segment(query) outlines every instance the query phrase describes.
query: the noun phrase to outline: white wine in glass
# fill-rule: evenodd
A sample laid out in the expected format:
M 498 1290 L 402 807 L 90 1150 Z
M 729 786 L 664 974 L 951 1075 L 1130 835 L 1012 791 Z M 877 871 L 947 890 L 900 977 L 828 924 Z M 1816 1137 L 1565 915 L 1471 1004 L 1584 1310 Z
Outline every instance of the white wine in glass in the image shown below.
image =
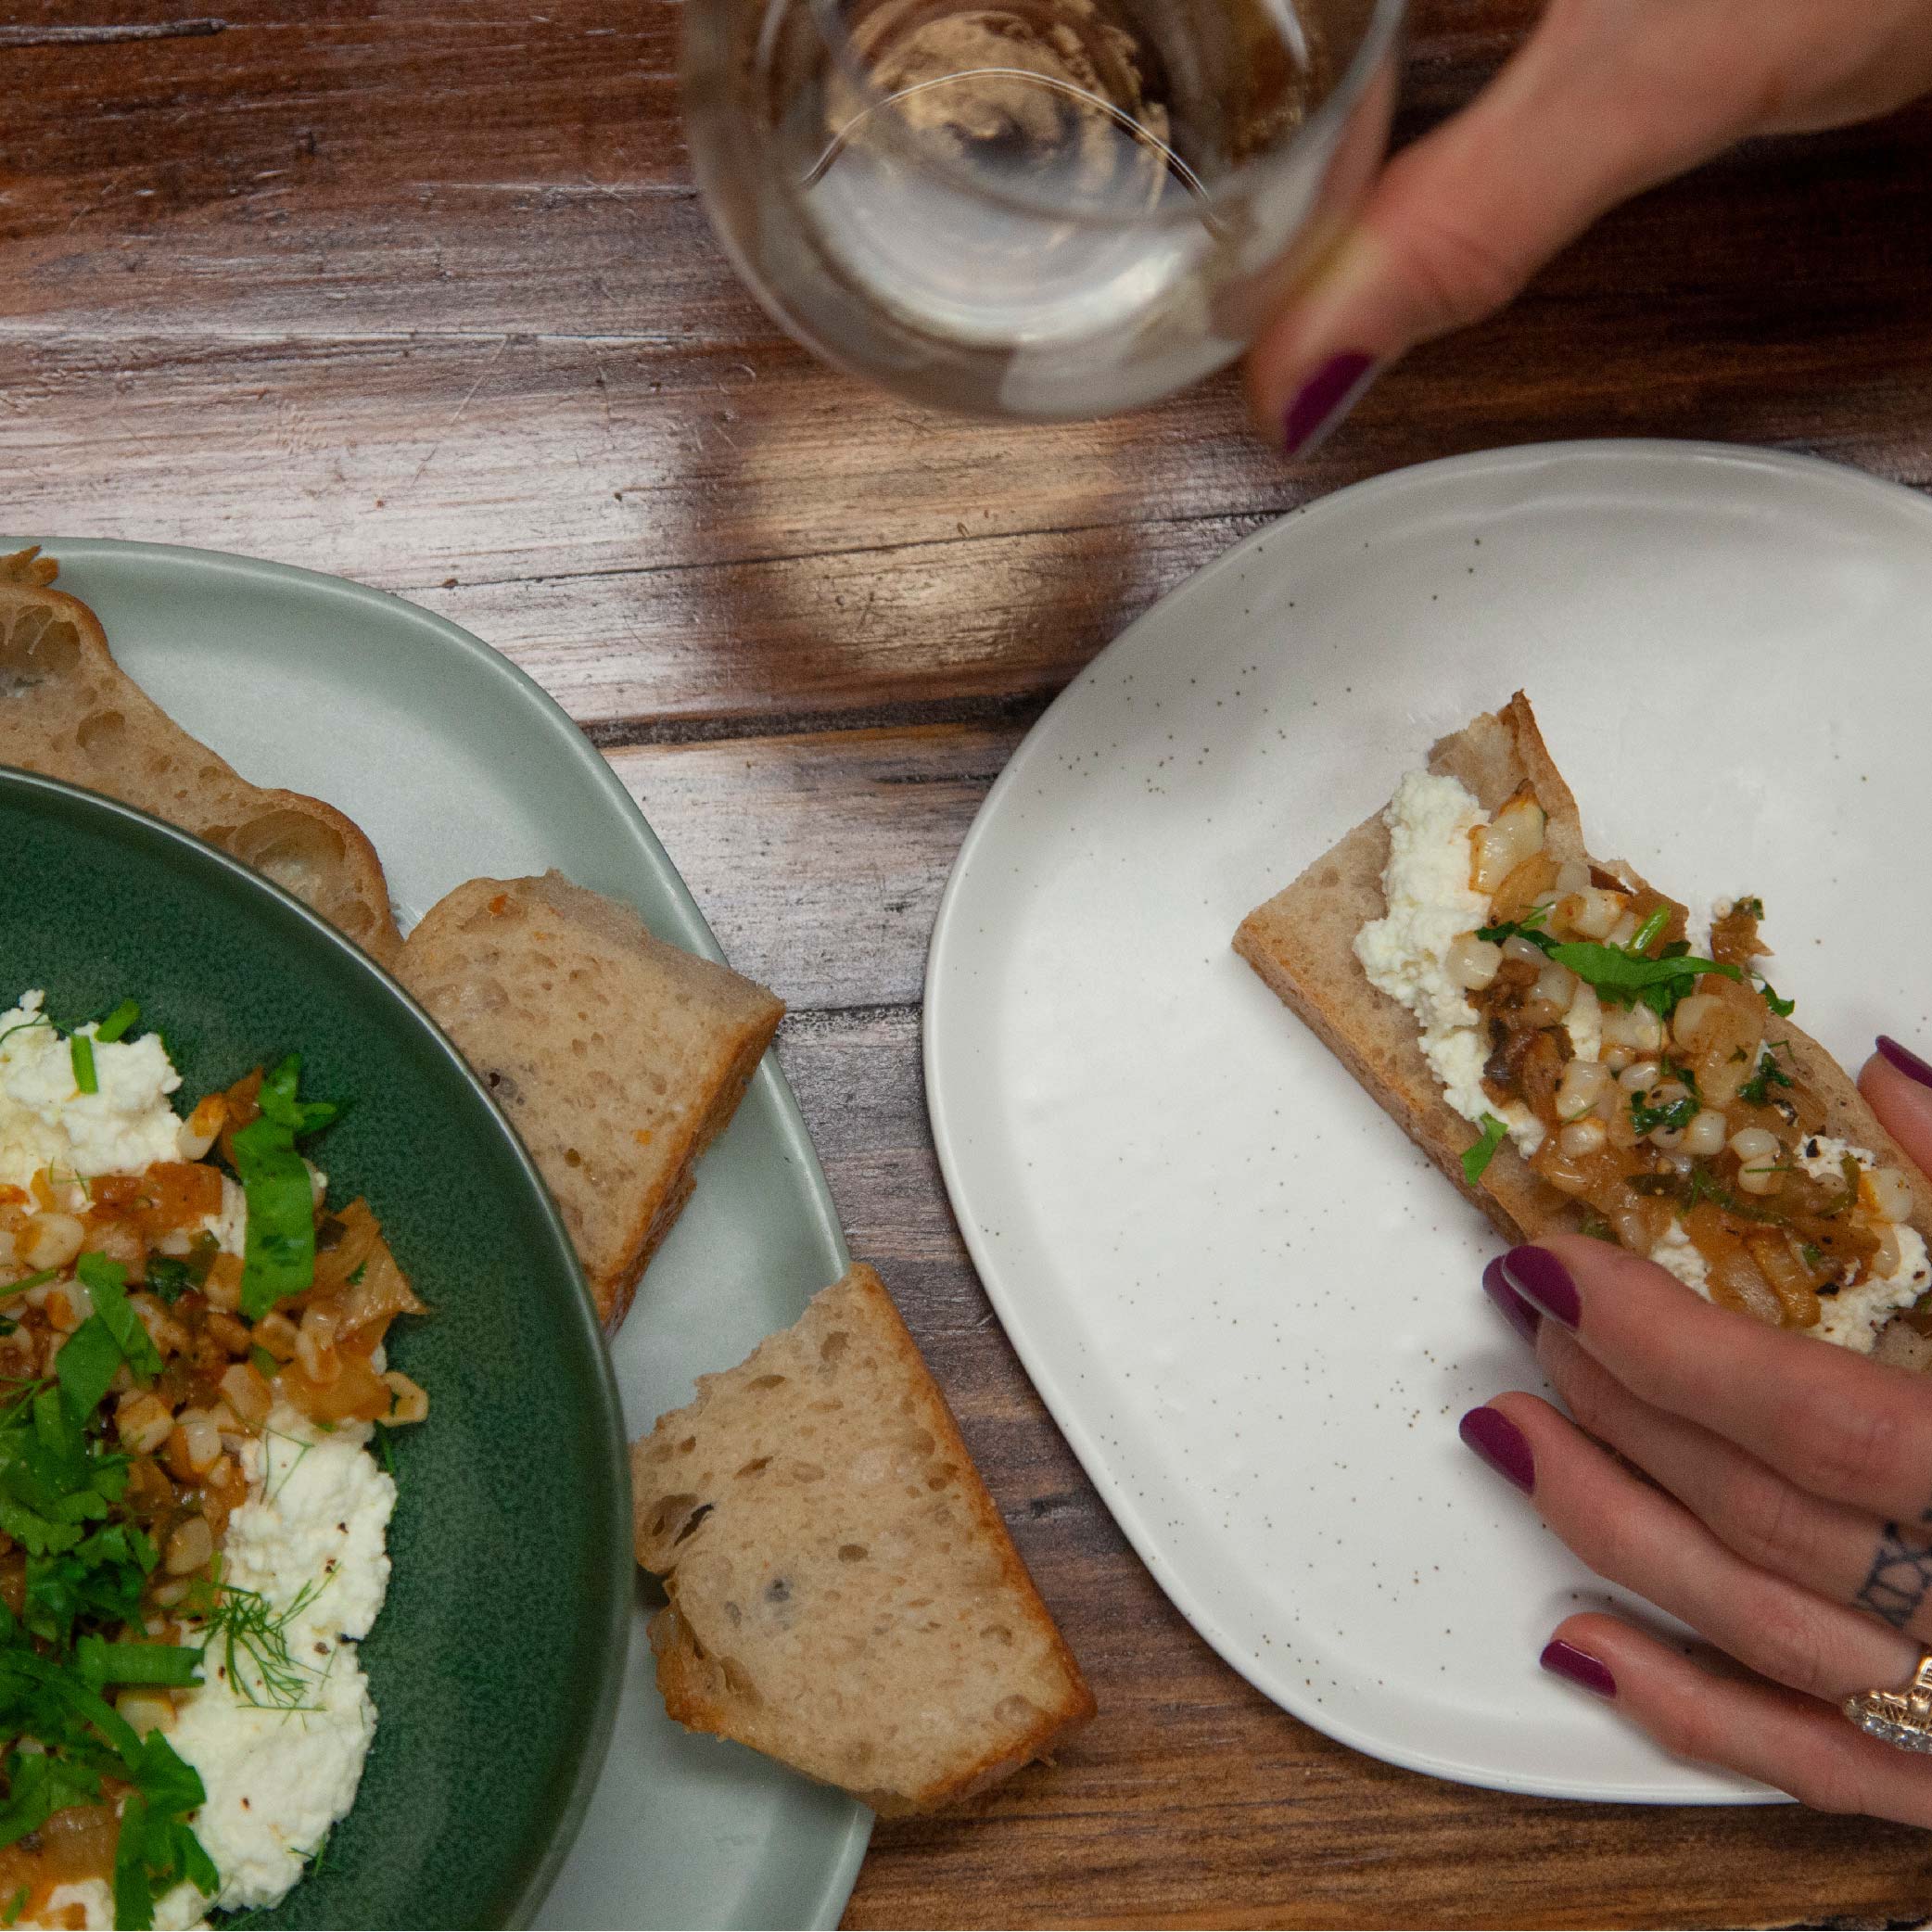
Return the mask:
M 718 229 L 752 289 L 784 327 L 835 362 L 926 401 L 983 413 L 1047 418 L 1103 414 L 1167 394 L 1233 359 L 1327 246 L 1370 181 L 1386 144 L 1402 0 L 686 0 L 686 105 L 698 175 Z

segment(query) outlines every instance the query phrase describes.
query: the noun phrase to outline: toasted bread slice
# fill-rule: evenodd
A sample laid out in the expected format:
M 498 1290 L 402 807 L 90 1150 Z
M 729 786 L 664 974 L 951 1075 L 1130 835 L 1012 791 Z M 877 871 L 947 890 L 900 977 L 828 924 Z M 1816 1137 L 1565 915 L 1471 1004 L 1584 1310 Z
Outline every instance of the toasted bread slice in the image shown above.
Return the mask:
M 173 823 L 232 854 L 309 904 L 379 960 L 391 964 L 400 946 L 382 867 L 372 845 L 350 820 L 325 803 L 294 792 L 257 787 L 170 719 L 117 665 L 95 614 L 82 602 L 50 588 L 56 566 L 29 550 L 0 560 L 0 763 L 82 785 Z
M 768 1340 L 737 1369 L 700 1379 L 695 1402 L 665 1417 L 632 1450 L 636 1545 L 640 1565 L 663 1578 L 670 1601 L 650 1628 L 660 1687 L 670 1714 L 690 1728 L 740 1740 L 891 1815 L 934 1810 L 988 1788 L 1092 1717 L 1095 1703 L 972 1463 L 947 1405 L 876 1274 L 861 1265 L 816 1297 L 797 1325 Z
M 652 936 L 635 912 L 551 872 L 540 878 L 469 880 L 437 903 L 409 935 L 397 972 L 454 1042 L 523 1137 L 562 1211 L 607 1328 L 622 1321 L 642 1270 L 693 1189 L 694 1163 L 732 1115 L 784 1011 L 782 1001 L 757 984 Z
M 1379 812 L 1308 867 L 1294 883 L 1247 917 L 1234 937 L 1235 947 L 1455 1185 L 1513 1242 L 1581 1227 L 1585 1210 L 1538 1176 L 1506 1139 L 1473 1186 L 1464 1176 L 1460 1159 L 1479 1132 L 1449 1105 L 1422 1053 L 1413 1015 L 1369 983 L 1353 948 L 1362 926 L 1386 912 L 1381 879 L 1390 853 L 1390 834 Z M 1544 744 L 1528 700 L 1519 692 L 1500 714 L 1484 714 L 1431 747 L 1428 769 L 1457 778 L 1491 814 L 1526 782 L 1546 813 L 1545 847 L 1560 861 L 1590 862 L 1638 890 L 1647 883 L 1630 865 L 1588 855 L 1574 798 Z M 1915 1200 L 1910 1225 L 1932 1238 L 1932 1186 L 1883 1127 L 1850 1079 L 1822 1047 L 1786 1020 L 1779 1023 L 1797 1077 L 1815 1092 L 1826 1110 L 1828 1133 L 1870 1150 L 1908 1177 Z M 1932 1346 L 1896 1319 L 1884 1330 L 1879 1354 L 1915 1366 L 1932 1361 Z

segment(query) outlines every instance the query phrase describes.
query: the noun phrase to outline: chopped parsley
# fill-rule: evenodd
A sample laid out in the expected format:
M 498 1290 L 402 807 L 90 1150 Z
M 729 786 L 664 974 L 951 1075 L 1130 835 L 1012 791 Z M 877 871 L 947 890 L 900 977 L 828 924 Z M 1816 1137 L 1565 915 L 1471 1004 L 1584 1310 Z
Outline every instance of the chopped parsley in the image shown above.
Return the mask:
M 1508 922 L 1479 929 L 1478 937 L 1495 944 L 1519 935 L 1593 987 L 1604 1002 L 1626 1010 L 1642 1003 L 1666 1022 L 1704 974 L 1714 974 L 1746 985 L 1755 978 L 1742 967 L 1690 954 L 1686 941 L 1671 942 L 1653 959 L 1642 948 L 1668 921 L 1668 909 L 1658 909 L 1628 947 L 1588 941 L 1558 941 L 1525 922 Z M 1792 1012 L 1796 1002 L 1780 999 L 1768 983 L 1760 981 L 1768 1007 L 1781 1017 Z
M 1688 1094 L 1678 1099 L 1660 1105 L 1647 1105 L 1642 1094 L 1633 1094 L 1629 1102 L 1633 1131 L 1640 1136 L 1659 1128 L 1677 1131 L 1688 1126 L 1700 1110 L 1701 1103 L 1695 1094 Z
M 89 1415 L 106 1394 L 123 1360 L 139 1381 L 160 1373 L 160 1358 L 137 1312 L 126 1302 L 126 1269 L 100 1253 L 83 1253 L 76 1265 L 76 1275 L 90 1294 L 95 1311 L 64 1343 L 55 1365 L 60 1387 L 83 1417 Z
M 1786 1042 L 1767 1043 L 1757 1070 L 1739 1088 L 1739 1098 L 1748 1104 L 1756 1107 L 1769 1104 L 1771 1087 L 1792 1087 L 1794 1081 L 1776 1061 L 1774 1048 Z
M 205 1230 L 195 1239 L 185 1258 L 150 1253 L 146 1264 L 145 1286 L 165 1304 L 172 1306 L 189 1289 L 199 1290 L 204 1285 L 213 1259 L 219 1252 L 219 1241 L 213 1233 Z
M 86 1401 L 94 1379 L 69 1372 L 68 1361 L 85 1333 L 105 1337 L 117 1365 L 121 1357 L 113 1309 L 138 1324 L 121 1291 L 125 1274 L 102 1256 L 86 1256 L 80 1270 L 96 1299 L 96 1312 L 61 1350 L 58 1379 L 27 1383 L 0 1411 L 0 1526 L 22 1547 L 26 1559 L 20 1612 L 0 1606 L 0 1726 L 6 1736 L 33 1739 L 37 1749 L 12 1748 L 0 1762 L 6 1796 L 0 1802 L 0 1846 L 17 1843 L 70 1805 L 101 1802 L 104 1777 L 132 1786 L 121 1816 L 114 1876 L 118 1926 L 149 1927 L 155 1895 L 185 1876 L 211 1893 L 220 1877 L 186 1821 L 206 1799 L 200 1779 L 158 1732 L 142 1739 L 102 1693 L 109 1684 L 192 1684 L 198 1653 L 183 1646 L 111 1643 L 81 1623 L 116 1628 L 140 1621 L 142 1589 L 159 1558 L 153 1542 L 132 1522 L 104 1520 L 126 1491 L 129 1459 L 108 1451 L 90 1429 L 100 1392 Z
M 1734 914 L 1761 921 L 1766 913 L 1761 896 L 1748 896 L 1734 901 L 1733 909 Z
M 1760 980 L 1760 988 L 1767 1006 L 1772 1012 L 1779 1017 L 1788 1017 L 1795 1010 L 1795 999 L 1780 998 L 1768 980 Z
M 313 1194 L 308 1169 L 295 1144 L 299 1137 L 316 1132 L 335 1119 L 337 1110 L 331 1102 L 300 1101 L 297 1097 L 300 1058 L 292 1054 L 265 1077 L 259 1094 L 260 1116 L 232 1136 L 233 1159 L 245 1193 L 248 1213 L 241 1302 L 244 1316 L 257 1321 L 283 1300 L 312 1285 L 315 1254 Z
M 30 1888 L 23 1885 L 13 1895 L 0 1913 L 0 1925 L 10 1926 L 16 1924 L 30 1897 Z
M 70 1061 L 74 1082 L 80 1093 L 89 1095 L 98 1093 L 98 1084 L 92 1042 L 84 1034 L 76 1033 L 70 1038 Z
M 1507 1123 L 1486 1112 L 1481 1116 L 1482 1137 L 1460 1156 L 1462 1170 L 1468 1184 L 1473 1187 L 1479 1181 L 1509 1132 Z
M 6 1285 L 0 1291 L 0 1296 L 9 1297 L 19 1294 L 57 1279 L 59 1270 L 46 1267 Z

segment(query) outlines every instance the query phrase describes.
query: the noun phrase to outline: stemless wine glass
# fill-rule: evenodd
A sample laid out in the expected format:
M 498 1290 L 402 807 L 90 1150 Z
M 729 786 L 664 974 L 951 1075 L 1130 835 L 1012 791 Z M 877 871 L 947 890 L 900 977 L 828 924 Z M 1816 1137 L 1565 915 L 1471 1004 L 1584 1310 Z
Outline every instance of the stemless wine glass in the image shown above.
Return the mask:
M 1386 147 L 1403 0 L 686 0 L 685 101 L 696 169 L 714 222 L 745 280 L 780 324 L 836 364 L 922 400 L 978 413 L 1047 419 L 1102 414 L 1153 400 L 1231 362 L 1328 246 L 1371 181 Z

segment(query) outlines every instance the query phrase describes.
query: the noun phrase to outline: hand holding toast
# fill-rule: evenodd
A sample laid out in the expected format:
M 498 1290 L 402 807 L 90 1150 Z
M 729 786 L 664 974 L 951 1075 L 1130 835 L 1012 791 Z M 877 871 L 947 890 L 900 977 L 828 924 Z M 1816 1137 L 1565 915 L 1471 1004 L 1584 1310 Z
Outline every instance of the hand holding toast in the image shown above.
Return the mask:
M 1492 1263 L 1483 1286 L 1535 1352 L 1574 1419 L 1529 1393 L 1507 1393 L 1463 1418 L 1464 1442 L 1535 1502 L 1546 1523 L 1596 1572 L 1688 1623 L 1720 1653 L 1711 1666 L 1608 1614 L 1580 1614 L 1560 1623 L 1543 1657 L 1545 1667 L 1610 1699 L 1669 1750 L 1772 1784 L 1811 1806 L 1932 1827 L 1932 1761 L 1861 1734 L 1838 1710 L 1848 1696 L 1905 1685 L 1932 1643 L 1932 1379 L 1758 1324 L 1702 1300 L 1653 1263 L 1601 1241 L 1564 1233 Z M 1922 1171 L 1932 1167 L 1932 1068 L 1887 1040 L 1859 1078 L 1865 1099 Z

